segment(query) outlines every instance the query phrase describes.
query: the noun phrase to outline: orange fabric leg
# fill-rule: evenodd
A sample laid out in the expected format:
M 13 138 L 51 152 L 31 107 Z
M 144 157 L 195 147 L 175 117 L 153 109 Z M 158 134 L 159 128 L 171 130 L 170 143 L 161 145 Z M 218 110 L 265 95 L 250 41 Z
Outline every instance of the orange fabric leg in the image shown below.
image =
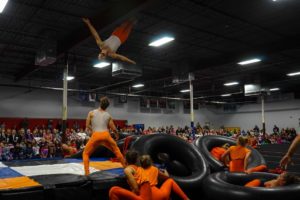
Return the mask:
M 166 180 L 159 189 L 156 187 L 152 187 L 152 199 L 159 200 L 166 200 L 170 199 L 170 195 L 172 191 L 180 197 L 185 200 L 189 198 L 187 196 L 173 179 L 170 178 Z
M 261 185 L 261 181 L 259 179 L 255 179 L 249 182 L 244 185 L 246 187 L 259 187 Z
M 130 191 L 117 186 L 112 187 L 109 192 L 109 199 L 112 200 L 151 200 L 151 189 L 149 183 L 143 183 L 140 189 L 140 194 L 139 196 L 134 193 Z
M 129 35 L 130 34 L 133 27 L 133 23 L 128 21 L 125 22 L 120 26 L 115 29 L 112 34 L 113 35 L 117 36 L 120 40 L 122 44 L 126 41 Z
M 123 166 L 124 168 L 126 165 L 124 157 L 121 152 L 114 139 L 109 135 L 108 139 L 102 143 L 103 145 L 115 154 L 115 155 L 121 163 Z
M 259 166 L 249 169 L 249 171 L 250 173 L 255 172 L 263 172 L 267 170 L 267 166 L 265 165 L 259 165 Z
M 111 137 L 109 133 L 110 132 L 94 132 L 88 142 L 83 152 L 83 156 L 82 154 L 85 172 L 85 175 L 89 175 L 89 156 L 93 153 L 97 146 L 97 145 L 102 144 L 113 152 L 120 160 L 123 166 L 125 165 L 125 163 L 124 158 L 119 149 L 116 143 Z

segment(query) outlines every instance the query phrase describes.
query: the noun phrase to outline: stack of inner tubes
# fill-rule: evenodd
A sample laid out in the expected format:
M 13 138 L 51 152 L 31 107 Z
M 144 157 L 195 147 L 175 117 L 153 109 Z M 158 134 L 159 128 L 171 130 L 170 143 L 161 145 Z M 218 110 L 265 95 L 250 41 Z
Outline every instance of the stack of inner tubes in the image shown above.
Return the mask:
M 161 163 L 161 159 L 158 157 L 162 154 L 168 157 L 168 163 L 164 163 L 170 175 L 181 187 L 188 188 L 200 188 L 203 180 L 209 173 L 208 166 L 203 156 L 196 147 L 179 138 L 175 136 L 164 134 L 152 134 L 150 135 L 142 136 L 133 144 L 132 149 L 136 150 L 142 155 L 146 154 L 150 155 L 154 162 L 155 163 Z

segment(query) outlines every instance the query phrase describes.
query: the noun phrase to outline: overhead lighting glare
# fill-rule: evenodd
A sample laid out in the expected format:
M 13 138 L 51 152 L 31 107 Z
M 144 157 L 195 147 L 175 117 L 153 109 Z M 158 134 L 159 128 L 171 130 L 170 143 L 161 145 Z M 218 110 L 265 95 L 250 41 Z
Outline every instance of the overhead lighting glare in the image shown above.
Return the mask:
M 260 59 L 254 58 L 256 59 L 253 59 L 242 61 L 237 64 L 241 65 L 246 65 L 254 63 L 261 62 L 261 59 Z
M 188 89 L 183 89 L 185 90 L 180 90 L 181 93 L 186 93 L 191 91 Z
M 271 88 L 270 91 L 279 91 L 281 89 L 279 88 Z
M 300 72 L 295 72 L 287 74 L 287 76 L 295 76 L 300 75 Z
M 0 0 L 0 13 L 2 13 L 8 1 L 9 0 Z
M 110 63 L 106 62 L 100 62 L 96 64 L 92 67 L 98 68 L 102 68 L 106 67 L 110 65 Z
M 158 47 L 170 42 L 174 40 L 176 38 L 172 37 L 163 37 L 150 43 L 149 46 Z
M 76 78 L 73 76 L 67 76 L 67 81 L 71 81 L 72 80 Z
M 144 84 L 136 84 L 131 87 L 137 88 L 144 87 Z
M 229 83 L 225 83 L 224 86 L 229 86 L 238 85 L 240 83 L 236 82 L 227 82 Z
M 221 96 L 224 97 L 228 97 L 232 95 L 230 94 L 222 94 Z

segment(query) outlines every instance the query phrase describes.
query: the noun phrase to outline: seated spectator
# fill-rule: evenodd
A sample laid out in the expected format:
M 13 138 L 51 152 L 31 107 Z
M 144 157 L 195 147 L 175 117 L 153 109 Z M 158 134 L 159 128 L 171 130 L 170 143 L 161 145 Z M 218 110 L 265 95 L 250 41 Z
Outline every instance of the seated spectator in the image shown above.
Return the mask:
M 43 158 L 47 158 L 48 156 L 49 150 L 47 142 L 43 143 L 43 144 L 40 149 L 40 157 Z
M 28 159 L 29 159 L 33 158 L 34 152 L 33 153 L 32 143 L 27 143 L 27 145 L 25 153 L 25 157 Z
M 33 140 L 32 145 L 33 154 L 33 158 L 40 158 L 40 147 L 37 143 L 36 140 Z

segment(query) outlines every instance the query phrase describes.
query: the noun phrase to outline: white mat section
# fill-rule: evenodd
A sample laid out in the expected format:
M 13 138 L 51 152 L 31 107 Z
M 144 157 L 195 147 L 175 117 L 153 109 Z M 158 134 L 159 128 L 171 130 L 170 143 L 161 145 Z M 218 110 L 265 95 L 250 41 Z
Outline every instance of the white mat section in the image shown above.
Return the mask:
M 8 166 L 4 165 L 1 161 L 0 163 L 0 168 L 6 167 Z
M 28 176 L 46 175 L 57 174 L 69 174 L 84 175 L 84 168 L 82 164 L 78 163 L 66 163 L 64 164 L 42 165 L 32 166 L 10 167 L 12 169 L 23 175 Z M 98 171 L 97 169 L 90 167 L 90 173 L 92 173 Z

